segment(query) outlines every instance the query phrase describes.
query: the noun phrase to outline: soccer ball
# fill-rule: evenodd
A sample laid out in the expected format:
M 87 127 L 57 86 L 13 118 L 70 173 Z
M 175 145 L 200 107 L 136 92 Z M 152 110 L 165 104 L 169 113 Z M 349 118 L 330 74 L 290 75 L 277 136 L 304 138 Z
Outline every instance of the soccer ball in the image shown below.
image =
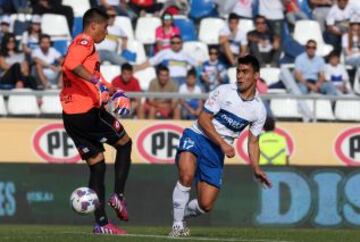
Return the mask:
M 70 199 L 70 204 L 73 210 L 79 214 L 84 215 L 94 212 L 99 203 L 99 200 L 97 195 L 96 192 L 91 189 L 87 187 L 82 187 L 75 189 L 72 193 Z

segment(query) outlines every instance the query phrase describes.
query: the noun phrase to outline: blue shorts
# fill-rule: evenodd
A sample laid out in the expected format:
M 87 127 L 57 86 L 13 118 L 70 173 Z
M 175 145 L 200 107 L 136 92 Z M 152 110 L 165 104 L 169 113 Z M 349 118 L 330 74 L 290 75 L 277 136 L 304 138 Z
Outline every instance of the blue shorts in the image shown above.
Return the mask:
M 203 181 L 207 183 L 220 189 L 222 183 L 222 179 L 224 160 L 224 154 L 219 146 L 215 144 L 210 140 L 204 136 L 193 131 L 189 129 L 185 129 L 181 138 L 180 141 L 176 157 L 176 161 L 178 164 L 180 153 L 184 151 L 190 152 L 194 154 L 197 158 L 197 167 L 195 176 L 196 182 Z

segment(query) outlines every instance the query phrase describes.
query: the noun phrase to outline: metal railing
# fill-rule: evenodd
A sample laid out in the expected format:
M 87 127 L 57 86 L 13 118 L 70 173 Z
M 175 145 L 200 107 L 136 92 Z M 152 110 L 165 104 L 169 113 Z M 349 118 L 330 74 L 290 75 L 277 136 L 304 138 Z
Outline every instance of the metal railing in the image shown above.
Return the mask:
M 261 95 L 260 96 L 262 100 L 288 99 L 303 100 L 311 100 L 313 105 L 312 112 L 312 117 L 308 119 L 302 119 L 305 121 L 311 121 L 316 122 L 317 120 L 316 115 L 317 117 L 316 102 L 318 100 L 323 100 L 336 101 L 343 100 L 356 101 L 360 101 L 360 96 L 352 95 L 336 96 L 332 96 L 316 94 L 302 95 L 286 94 L 278 93 L 274 94 L 270 93 L 271 94 Z M 127 95 L 132 98 L 158 98 L 171 99 L 169 98 L 182 99 L 194 98 L 199 99 L 205 99 L 208 97 L 208 93 L 198 94 L 191 94 L 169 93 L 143 92 L 128 92 Z M 0 95 L 4 96 L 23 95 L 33 95 L 37 97 L 48 96 L 55 96 L 59 95 L 59 90 L 32 91 L 12 90 L 0 90 Z

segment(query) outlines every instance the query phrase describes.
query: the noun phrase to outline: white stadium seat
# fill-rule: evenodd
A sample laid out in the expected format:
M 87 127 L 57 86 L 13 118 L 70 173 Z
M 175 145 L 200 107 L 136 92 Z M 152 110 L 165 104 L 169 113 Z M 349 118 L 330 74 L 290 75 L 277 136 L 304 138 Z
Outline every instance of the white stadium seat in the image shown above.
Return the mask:
M 265 80 L 265 81 L 268 86 L 279 81 L 280 79 L 280 68 L 270 67 L 265 67 L 260 69 L 260 77 Z
M 331 101 L 327 100 L 316 100 L 315 103 L 315 107 L 316 111 L 315 115 L 316 119 L 325 120 L 334 120 L 335 118 L 332 108 Z M 314 113 L 314 101 L 312 100 L 306 100 L 306 102 L 311 112 Z
M 360 101 L 346 100 L 340 100 L 336 102 L 335 109 L 335 115 L 337 119 L 345 121 L 360 121 Z
M 312 39 L 316 41 L 317 43 L 317 54 L 321 56 L 325 56 L 329 54 L 332 50 L 333 48 L 331 45 L 325 44 L 322 34 L 321 30 L 320 25 L 317 21 L 309 20 L 298 20 L 295 25 L 294 34 L 294 39 L 298 41 L 300 44 L 305 45 L 308 40 Z
M 42 98 L 42 103 L 40 109 L 42 114 L 61 114 L 62 112 L 62 108 L 59 96 L 57 95 L 44 95 Z
M 253 20 L 247 19 L 240 19 L 238 27 L 238 29 L 246 34 L 251 31 L 255 29 L 255 26 Z
M 136 53 L 136 61 L 131 63 L 132 64 L 140 64 L 146 61 L 147 59 L 145 52 L 145 50 L 143 45 L 141 42 L 134 40 L 130 41 L 128 41 L 127 46 L 128 50 L 129 50 L 132 52 Z
M 42 17 L 41 27 L 42 33 L 47 34 L 51 36 L 52 40 L 62 40 L 64 39 L 69 40 L 71 39 L 71 35 L 68 26 L 65 16 L 61 15 L 53 14 L 43 14 Z
M 116 65 L 101 65 L 100 68 L 100 70 L 105 80 L 106 81 L 110 83 L 111 83 L 113 79 L 117 76 L 121 74 L 121 70 L 120 66 Z
M 236 67 L 231 67 L 227 69 L 227 74 L 229 78 L 229 82 L 231 83 L 235 83 L 237 79 L 236 76 Z
M 226 24 L 224 20 L 220 18 L 203 18 L 200 23 L 199 34 L 199 40 L 209 45 L 210 44 L 219 44 L 219 33 L 220 31 L 225 25 Z
M 275 99 L 271 100 L 270 106 L 274 116 L 278 118 L 300 118 L 303 116 L 299 113 L 298 108 L 298 104 L 296 100 L 294 99 Z
M 14 94 L 16 92 L 23 92 L 24 94 L 25 95 L 10 95 L 8 101 L 8 113 L 11 115 L 39 115 L 40 111 L 38 105 L 37 98 L 33 95 L 30 93 L 33 92 L 29 89 L 20 89 L 18 90 L 13 90 Z
M 142 17 L 138 18 L 136 27 L 135 31 L 135 35 L 136 39 L 137 40 L 144 44 L 154 44 L 156 41 L 156 35 L 155 37 L 156 29 L 157 27 L 161 26 L 161 22 L 160 18 L 156 17 L 146 16 L 148 17 Z
M 149 87 L 150 83 L 152 79 L 156 78 L 156 72 L 154 67 L 149 67 L 143 70 L 139 71 L 138 71 L 134 73 L 134 77 L 138 79 L 139 81 L 140 86 L 143 91 L 147 91 Z
M 63 0 L 62 3 L 64 5 L 71 6 L 74 12 L 74 16 L 77 17 L 82 17 L 87 10 L 90 9 L 91 6 L 89 0 Z
M 0 96 L 0 116 L 6 116 L 7 114 L 7 112 L 5 104 L 4 98 L 1 94 Z
M 116 16 L 114 25 L 120 26 L 123 31 L 125 32 L 128 39 L 129 40 L 133 40 L 134 38 L 134 32 L 130 18 L 125 16 Z
M 208 60 L 209 60 L 208 47 L 205 43 L 197 41 L 186 41 L 188 42 L 184 42 L 183 47 L 184 51 L 187 53 L 197 61 L 197 63 L 202 63 Z

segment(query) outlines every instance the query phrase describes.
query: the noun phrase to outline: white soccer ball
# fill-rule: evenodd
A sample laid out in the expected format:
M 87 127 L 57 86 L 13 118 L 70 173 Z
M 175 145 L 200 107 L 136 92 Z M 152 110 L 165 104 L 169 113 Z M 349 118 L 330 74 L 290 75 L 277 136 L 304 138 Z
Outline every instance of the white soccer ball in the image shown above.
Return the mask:
M 70 204 L 73 210 L 79 214 L 84 215 L 94 212 L 99 203 L 99 200 L 97 195 L 95 191 L 87 187 L 82 187 L 75 189 L 72 193 L 70 199 Z

